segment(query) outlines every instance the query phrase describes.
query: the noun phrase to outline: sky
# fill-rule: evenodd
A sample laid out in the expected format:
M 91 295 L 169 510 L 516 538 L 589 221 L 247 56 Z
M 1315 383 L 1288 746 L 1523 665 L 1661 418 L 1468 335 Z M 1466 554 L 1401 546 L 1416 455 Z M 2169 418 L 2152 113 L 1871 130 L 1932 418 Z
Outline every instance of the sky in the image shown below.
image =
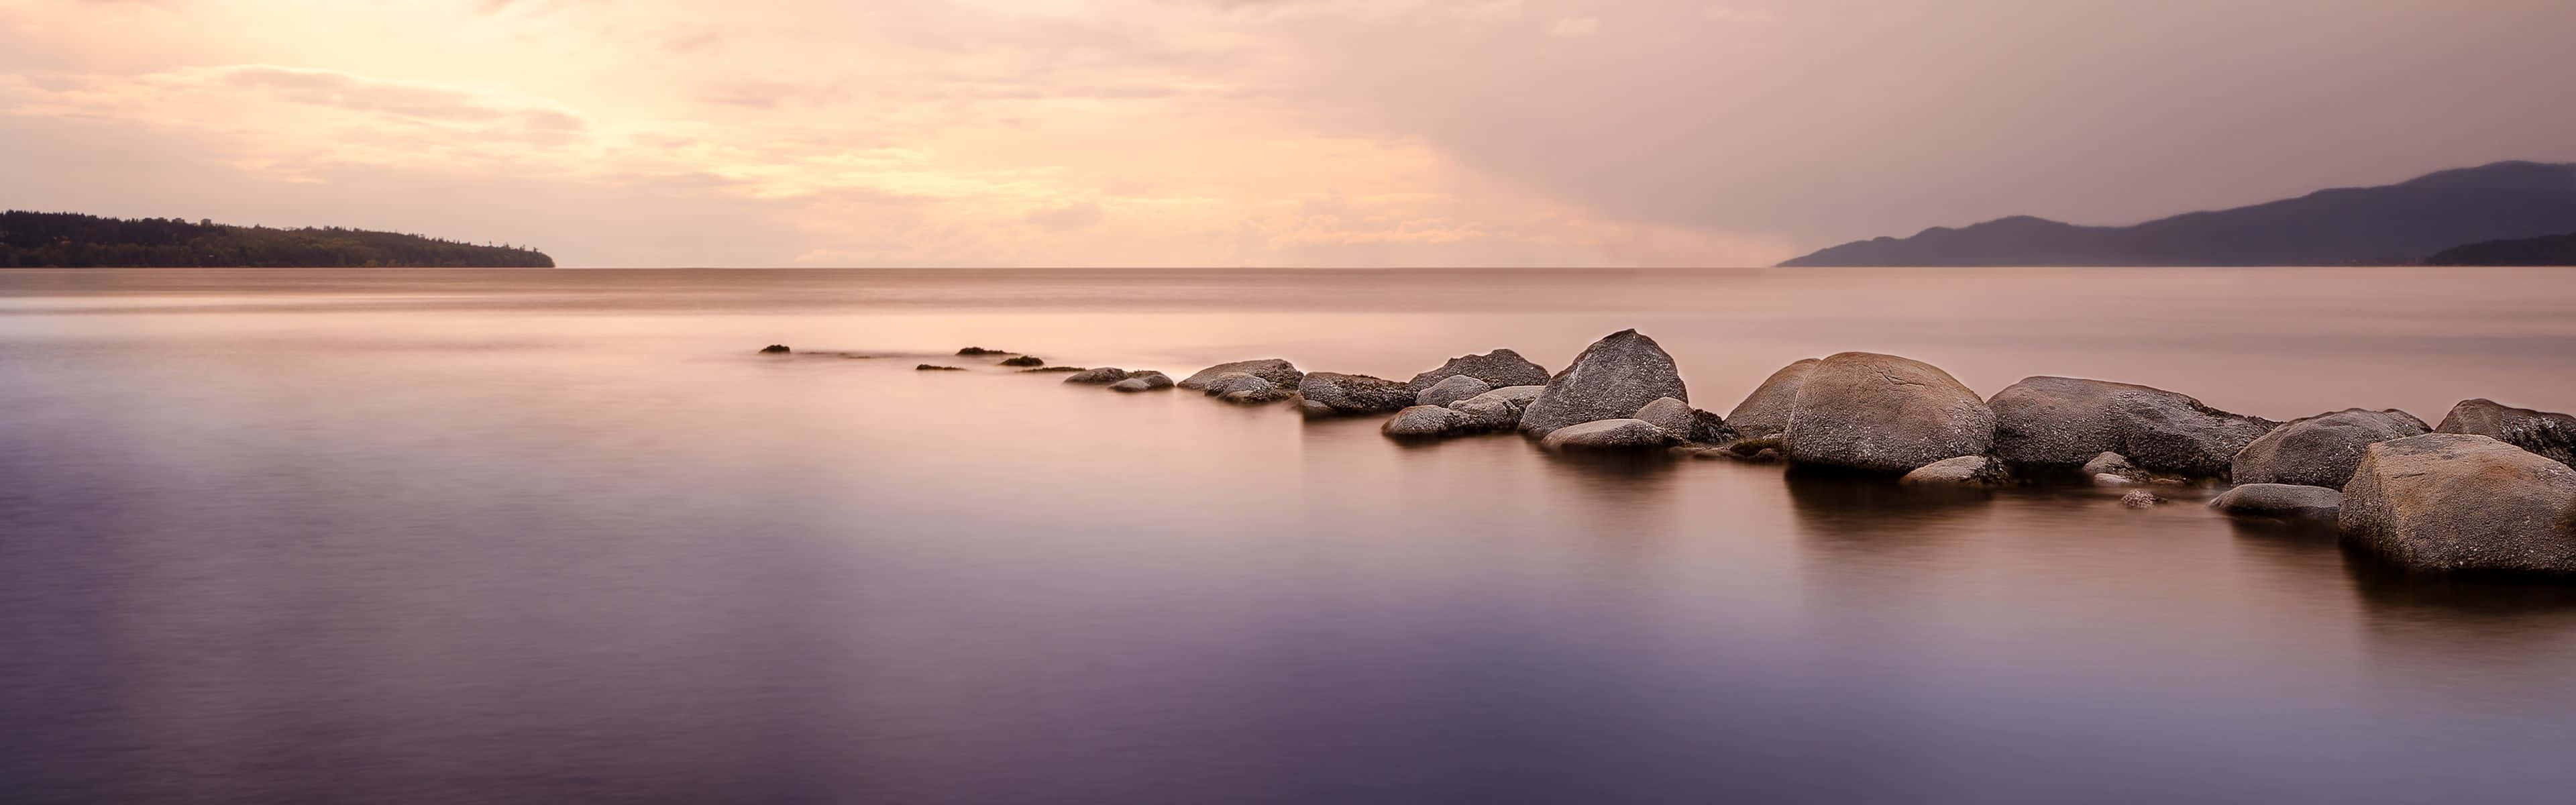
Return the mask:
M 2028 213 L 2085 224 L 2119 224 L 2508 159 L 2575 161 L 2576 2 L 2561 0 L 1922 0 L 1716 0 L 1712 2 L 1489 0 L 0 0 L 0 207 L 287 226 L 340 225 L 538 247 L 570 266 L 1760 266 L 1843 241 Z

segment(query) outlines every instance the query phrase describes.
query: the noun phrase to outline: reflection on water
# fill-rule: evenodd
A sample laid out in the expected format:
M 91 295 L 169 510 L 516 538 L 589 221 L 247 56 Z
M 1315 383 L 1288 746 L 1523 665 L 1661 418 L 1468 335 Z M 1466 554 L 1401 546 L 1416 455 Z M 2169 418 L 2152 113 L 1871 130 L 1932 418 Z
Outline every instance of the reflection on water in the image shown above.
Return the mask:
M 2576 601 L 2564 587 L 2408 577 L 2348 557 L 2328 532 L 2215 518 L 2194 489 L 2144 511 L 2082 486 L 1940 493 L 1734 462 L 1541 455 L 1510 434 L 1415 447 L 1387 442 L 1370 419 L 1304 423 L 1284 407 L 1236 408 L 1184 393 L 1120 395 L 981 365 L 961 374 L 910 371 L 970 342 L 1038 351 L 1055 361 L 1185 371 L 1220 360 L 1280 354 L 1308 367 L 1404 376 L 1455 354 L 1507 345 L 1553 366 L 1603 332 L 1639 325 L 1676 353 L 1702 407 L 1724 409 L 1782 362 L 1848 348 L 1885 348 L 1939 363 L 1984 392 L 2040 371 L 2159 383 L 2267 417 L 2400 404 L 2429 419 L 2464 395 L 2576 409 L 2576 283 L 2528 272 L 2445 281 L 2374 269 L 2297 271 L 1390 273 L 1257 272 L 0 272 L 0 646 L 0 798 L 12 801 L 772 801 L 1009 802 L 1806 800 L 1811 801 L 2547 801 L 2576 780 L 2560 755 L 2576 736 Z M 884 357 L 753 356 L 768 342 Z

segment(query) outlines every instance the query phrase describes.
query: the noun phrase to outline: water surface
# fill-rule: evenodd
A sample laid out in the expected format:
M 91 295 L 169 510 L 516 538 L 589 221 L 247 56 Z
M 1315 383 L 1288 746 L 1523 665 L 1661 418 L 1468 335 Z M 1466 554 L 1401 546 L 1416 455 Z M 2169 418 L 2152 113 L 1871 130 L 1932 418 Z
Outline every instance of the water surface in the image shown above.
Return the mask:
M 2032 373 L 2090 376 L 2170 387 L 2231 410 L 2282 419 L 2347 407 L 2401 407 L 2432 421 L 2463 396 L 2576 410 L 2576 274 L 2524 269 L 1441 271 L 346 271 L 0 271 L 0 723 L 0 800 L 47 802 L 493 801 L 1208 802 L 1243 801 L 2561 801 L 2576 781 L 2576 594 L 2559 587 L 2409 580 L 2348 559 L 2328 534 L 2226 522 L 2194 503 L 2134 512 L 2091 490 L 2044 488 L 1949 499 L 1729 462 L 1560 460 L 1507 435 L 1408 448 L 1381 439 L 1371 419 L 1304 424 L 1285 408 L 1234 409 L 1188 393 L 1118 395 L 942 356 L 966 344 L 1028 350 L 1059 363 L 1188 371 L 1222 360 L 1283 355 L 1308 368 L 1404 377 L 1460 353 L 1509 346 L 1554 369 L 1598 335 L 1634 325 L 1673 351 L 1700 406 L 1724 411 L 1778 365 L 1843 349 L 1895 352 L 1939 364 L 1984 394 Z M 752 355 L 767 343 L 878 357 Z M 973 366 L 961 373 L 912 372 L 924 360 Z

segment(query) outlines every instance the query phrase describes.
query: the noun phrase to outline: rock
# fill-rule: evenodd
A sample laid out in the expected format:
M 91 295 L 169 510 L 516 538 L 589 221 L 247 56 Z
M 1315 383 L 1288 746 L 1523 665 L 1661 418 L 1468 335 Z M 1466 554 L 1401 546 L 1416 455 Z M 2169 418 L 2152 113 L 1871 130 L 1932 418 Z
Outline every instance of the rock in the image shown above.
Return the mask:
M 2315 486 L 2263 483 L 2237 486 L 2211 500 L 2209 506 L 2225 514 L 2243 516 L 2308 517 L 2330 519 L 2335 518 L 2344 498 L 2343 492 L 2334 489 Z
M 1002 360 L 999 365 L 1017 367 L 1032 367 L 1044 365 L 1045 361 L 1039 357 L 1023 355 Z
M 1986 402 L 1996 416 L 1993 455 L 2015 466 L 2072 468 L 2105 452 L 2117 452 L 2140 469 L 2197 477 L 2218 477 L 2230 471 L 2230 460 L 2241 448 L 2273 429 L 2278 422 L 2212 409 L 2189 396 L 2146 386 L 2077 378 L 2041 376 L 2027 378 L 1997 393 Z
M 2457 404 L 2442 421 L 2436 432 L 2482 435 L 2491 437 L 2561 463 L 2576 467 L 2576 416 L 2505 406 L 2483 398 L 2466 400 Z
M 1007 351 L 988 349 L 976 346 L 971 346 L 958 350 L 955 354 L 959 356 L 974 356 L 1005 355 L 1012 354 Z
M 1662 449 L 1676 444 L 1679 440 L 1664 429 L 1646 421 L 1635 419 L 1608 419 L 1574 424 L 1551 430 L 1541 441 L 1541 448 L 1556 451 L 1613 451 Z
M 1462 434 L 1474 430 L 1472 417 L 1466 412 L 1439 406 L 1417 405 L 1403 409 L 1381 427 L 1381 432 L 1388 437 L 1402 439 L 1439 437 Z
M 2126 457 L 2114 452 L 2105 451 L 2097 455 L 2083 464 L 2080 471 L 2087 476 L 2112 475 L 2130 479 L 2139 471 Z
M 1212 378 L 1197 388 L 1208 396 L 1216 396 L 1239 390 L 1256 391 L 1274 389 L 1278 386 L 1256 375 L 1240 372 L 1229 372 Z
M 1480 430 L 1504 430 L 1516 428 L 1525 409 L 1543 390 L 1543 386 L 1528 385 L 1524 386 L 1511 386 L 1493 390 L 1469 399 L 1451 403 L 1448 407 L 1469 414 L 1472 428 Z
M 1304 374 L 1297 386 L 1301 411 L 1309 418 L 1343 415 L 1394 412 L 1413 405 L 1414 392 L 1405 384 L 1370 376 L 1325 372 Z
M 2131 490 L 2123 496 L 2120 501 L 2123 506 L 2135 509 L 2149 508 L 2164 503 L 2164 499 L 2144 489 Z
M 1126 370 L 1114 367 L 1097 367 L 1076 372 L 1066 377 L 1063 382 L 1078 384 L 1111 384 L 1127 379 L 1131 374 Z
M 1304 375 L 1291 363 L 1283 359 L 1271 358 L 1224 363 L 1201 370 L 1178 383 L 1181 388 L 1200 389 L 1219 376 L 1232 373 L 1245 373 L 1261 378 L 1281 388 L 1296 388 Z
M 1723 419 L 1738 435 L 1749 438 L 1775 437 L 1787 430 L 1790 411 L 1809 374 L 1821 359 L 1810 358 L 1797 361 L 1773 373 Z
M 1505 387 L 1519 385 L 1545 385 L 1551 377 L 1546 370 L 1509 349 L 1497 349 L 1489 353 L 1468 355 L 1450 359 L 1439 368 L 1417 374 L 1407 385 L 1419 392 L 1451 377 L 1470 377 L 1484 382 L 1489 387 Z
M 787 354 L 793 352 L 788 346 L 781 344 L 773 344 L 765 347 L 758 351 L 762 354 Z
M 1491 384 L 1478 378 L 1462 374 L 1450 376 L 1418 389 L 1415 400 L 1417 405 L 1446 406 L 1450 403 L 1475 397 L 1494 389 Z
M 2576 575 L 2576 469 L 2486 435 L 2436 433 L 2369 444 L 2345 488 L 2339 523 L 2346 541 L 2410 569 L 2445 571 L 2499 571 Z
M 965 371 L 959 367 L 929 364 L 925 363 L 916 365 L 916 371 Z
M 2099 473 L 2088 477 L 2093 485 L 2111 487 L 2130 486 L 2139 485 L 2139 480 L 2128 475 L 2111 473 Z
M 1985 455 L 1992 442 L 1995 416 L 1978 395 L 1935 366 L 1900 357 L 1873 353 L 1847 352 L 1827 357 L 1811 369 L 1793 405 L 1782 451 L 1791 462 L 1899 474 L 1952 456 Z
M 1985 456 L 1960 456 L 1931 463 L 1910 471 L 1899 479 L 1900 484 L 1908 485 L 1991 486 L 2003 482 L 2002 464 Z
M 1555 429 L 1579 423 L 1626 417 L 1659 397 L 1670 397 L 1686 402 L 1689 396 L 1673 360 L 1651 339 L 1631 329 L 1613 333 L 1588 346 L 1569 367 L 1548 380 L 1540 396 L 1525 409 L 1518 425 L 1524 433 L 1540 437 Z
M 1686 438 L 1693 425 L 1693 409 L 1686 402 L 1670 397 L 1661 397 L 1634 411 L 1634 418 L 1654 424 L 1679 438 Z
M 1075 373 L 1085 371 L 1084 367 L 1062 366 L 1051 366 L 1038 368 L 1024 369 L 1020 373 Z
M 1113 383 L 1109 386 L 1110 390 L 1129 393 L 1149 391 L 1172 388 L 1174 384 L 1168 376 L 1158 371 L 1142 371 L 1131 375 L 1127 378 Z
M 2350 409 L 2295 420 L 2282 425 L 2250 443 L 2233 458 L 2232 480 L 2237 483 L 2282 483 L 2340 488 L 2348 481 L 2369 444 L 2428 433 L 2429 429 L 2421 420 L 2400 410 L 2369 411 L 2361 409 Z

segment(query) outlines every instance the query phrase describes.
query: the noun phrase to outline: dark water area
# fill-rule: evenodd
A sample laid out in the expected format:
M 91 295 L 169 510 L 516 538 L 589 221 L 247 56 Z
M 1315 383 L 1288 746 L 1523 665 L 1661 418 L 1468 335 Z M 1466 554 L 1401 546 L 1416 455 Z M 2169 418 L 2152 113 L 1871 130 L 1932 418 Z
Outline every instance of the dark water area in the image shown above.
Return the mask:
M 2431 422 L 2461 397 L 2576 411 L 2576 274 L 2542 269 L 1435 271 L 349 271 L 168 269 L 0 272 L 0 751 L 0 800 L 12 802 L 967 802 L 2565 802 L 2576 776 L 2576 588 L 2403 576 L 2348 557 L 2329 533 L 2215 517 L 2198 488 L 2145 511 L 2089 488 L 2037 487 L 1948 497 L 1734 462 L 1552 458 L 1512 435 L 1398 446 L 1366 419 L 1303 423 L 1286 407 L 1233 408 L 1187 392 L 1124 396 L 944 355 L 969 344 L 1031 351 L 1056 363 L 1190 371 L 1217 361 L 1280 355 L 1306 368 L 1404 377 L 1466 352 L 1509 346 L 1554 369 L 1600 334 L 1637 326 L 1675 354 L 1699 406 L 1724 412 L 1780 364 L 1857 348 L 1940 364 L 1983 394 L 2035 373 L 2100 377 L 2182 390 L 2220 408 L 2283 419 L 2347 407 L 2401 407 Z

